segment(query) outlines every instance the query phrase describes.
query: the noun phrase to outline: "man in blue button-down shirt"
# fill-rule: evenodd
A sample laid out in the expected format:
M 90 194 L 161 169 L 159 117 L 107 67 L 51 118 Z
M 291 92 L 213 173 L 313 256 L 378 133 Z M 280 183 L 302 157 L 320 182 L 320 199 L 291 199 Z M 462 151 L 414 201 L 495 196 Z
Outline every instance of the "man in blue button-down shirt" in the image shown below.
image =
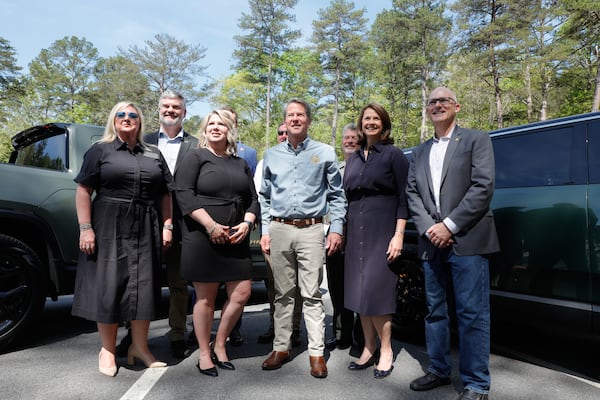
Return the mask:
M 346 212 L 346 202 L 334 147 L 312 140 L 307 136 L 311 120 L 310 107 L 303 100 L 291 99 L 285 107 L 284 116 L 288 134 L 288 140 L 266 151 L 263 162 L 263 177 L 259 198 L 261 207 L 262 223 L 261 247 L 264 252 L 271 255 L 275 290 L 275 304 L 274 321 L 275 335 L 272 355 L 261 365 L 264 370 L 276 369 L 289 360 L 295 290 L 298 284 L 303 301 L 304 317 L 308 335 L 308 347 L 311 375 L 318 378 L 326 378 L 327 369 L 323 355 L 324 346 L 325 314 L 319 288 L 322 282 L 325 252 L 332 254 L 340 249 Z M 324 237 L 323 217 L 329 213 L 330 227 L 326 238 Z

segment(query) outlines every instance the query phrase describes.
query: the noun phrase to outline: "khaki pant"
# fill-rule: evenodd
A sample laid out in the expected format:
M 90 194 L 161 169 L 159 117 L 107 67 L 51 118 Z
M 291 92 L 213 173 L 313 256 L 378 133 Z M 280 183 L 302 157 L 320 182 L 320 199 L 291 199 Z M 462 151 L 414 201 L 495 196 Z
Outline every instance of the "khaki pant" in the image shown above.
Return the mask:
M 267 295 L 269 303 L 270 321 L 270 326 L 273 330 L 274 326 L 274 312 L 275 308 L 274 303 L 275 294 L 273 273 L 271 265 L 271 259 L 270 254 L 263 254 L 268 268 L 267 277 L 265 283 L 267 291 Z M 299 332 L 302 315 L 302 298 L 300 294 L 300 291 L 297 287 L 295 298 L 295 302 L 293 316 L 293 330 Z
M 273 351 L 288 351 L 291 347 L 291 339 L 296 291 L 299 287 L 303 303 L 303 310 L 308 339 L 308 352 L 310 356 L 323 356 L 324 344 L 325 314 L 320 287 L 323 277 L 323 268 L 325 252 L 324 243 L 323 224 L 316 224 L 305 228 L 301 228 L 276 222 L 272 222 L 269 227 L 271 258 L 275 292 L 274 305 L 274 321 L 275 337 L 273 343 Z

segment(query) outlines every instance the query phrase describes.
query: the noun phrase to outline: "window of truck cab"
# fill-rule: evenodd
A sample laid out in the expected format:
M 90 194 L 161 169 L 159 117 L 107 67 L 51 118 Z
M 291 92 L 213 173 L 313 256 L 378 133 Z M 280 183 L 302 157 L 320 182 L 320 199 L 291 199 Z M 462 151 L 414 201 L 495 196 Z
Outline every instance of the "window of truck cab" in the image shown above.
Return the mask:
M 23 148 L 19 149 L 18 155 L 15 161 L 15 165 L 20 165 L 62 171 L 67 171 L 67 133 L 62 133 L 57 135 L 45 138 L 35 142 Z

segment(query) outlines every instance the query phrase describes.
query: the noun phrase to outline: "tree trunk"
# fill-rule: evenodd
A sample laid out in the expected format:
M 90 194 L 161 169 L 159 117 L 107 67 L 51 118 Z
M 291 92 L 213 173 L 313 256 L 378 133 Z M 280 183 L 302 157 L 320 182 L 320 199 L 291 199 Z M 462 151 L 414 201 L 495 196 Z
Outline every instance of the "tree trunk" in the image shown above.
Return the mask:
M 334 106 L 332 120 L 331 140 L 331 144 L 335 149 L 336 147 L 337 125 L 339 109 L 339 90 L 340 84 L 339 85 L 340 79 L 341 74 L 339 66 L 336 69 L 336 76 L 334 88 Z
M 597 72 L 595 80 L 595 87 L 593 100 L 592 107 L 592 112 L 599 111 L 600 107 L 600 49 L 598 45 L 595 46 L 595 51 L 597 63 Z
M 526 100 L 527 118 L 527 122 L 533 122 L 533 106 L 532 101 L 531 78 L 531 67 L 528 62 L 525 71 L 525 85 L 527 96 Z
M 428 138 L 427 115 L 427 110 L 426 112 L 427 104 L 427 91 L 426 82 L 422 79 L 421 86 L 422 97 L 421 124 L 421 132 L 420 141 L 421 143 L 425 142 Z

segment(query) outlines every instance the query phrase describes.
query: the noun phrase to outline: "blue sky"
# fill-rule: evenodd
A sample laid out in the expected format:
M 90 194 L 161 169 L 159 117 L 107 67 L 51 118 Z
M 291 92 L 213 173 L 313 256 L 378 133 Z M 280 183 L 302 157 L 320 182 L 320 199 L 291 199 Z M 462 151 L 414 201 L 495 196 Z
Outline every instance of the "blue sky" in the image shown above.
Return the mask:
M 118 47 L 127 48 L 131 45 L 144 46 L 144 41 L 153 39 L 156 34 L 165 33 L 190 45 L 200 44 L 207 49 L 203 64 L 208 66 L 207 73 L 215 80 L 227 76 L 234 61 L 232 55 L 236 44 L 233 36 L 243 33 L 236 27 L 242 12 L 249 13 L 248 0 L 143 0 L 118 1 L 111 0 L 0 0 L 0 13 L 2 20 L 0 27 L 0 36 L 8 40 L 17 53 L 18 64 L 23 67 L 25 72 L 30 61 L 37 56 L 42 49 L 67 36 L 76 36 L 92 43 L 99 50 L 100 56 L 105 57 L 116 55 Z M 307 40 L 312 31 L 312 21 L 317 18 L 318 10 L 329 5 L 327 0 L 300 0 L 295 8 L 296 18 L 296 27 L 303 31 L 302 41 Z M 353 0 L 356 8 L 366 8 L 371 23 L 381 10 L 391 8 L 392 0 Z M 209 112 L 210 104 L 196 103 L 189 108 L 194 115 Z

